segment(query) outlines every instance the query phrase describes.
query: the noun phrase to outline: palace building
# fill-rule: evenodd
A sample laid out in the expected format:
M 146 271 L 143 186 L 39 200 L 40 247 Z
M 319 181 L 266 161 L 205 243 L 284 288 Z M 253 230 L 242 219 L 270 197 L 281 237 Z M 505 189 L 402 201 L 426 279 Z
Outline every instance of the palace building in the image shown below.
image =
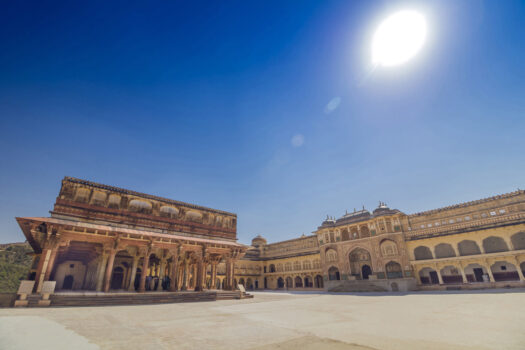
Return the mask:
M 45 281 L 56 281 L 56 291 L 142 292 L 163 291 L 168 292 L 222 290 L 235 290 L 239 283 L 249 290 L 278 289 L 345 291 L 399 291 L 454 288 L 459 289 L 525 286 L 525 191 L 521 190 L 488 198 L 413 214 L 406 214 L 383 203 L 371 212 L 363 208 L 343 215 L 339 218 L 327 217 L 311 235 L 270 244 L 261 236 L 256 236 L 248 247 L 237 242 L 237 215 L 231 213 L 78 179 L 65 177 L 50 217 L 32 217 L 16 218 L 34 253 L 30 279 L 35 281 L 33 293 L 40 293 Z
M 260 237 L 254 239 L 246 255 L 239 263 L 246 261 L 259 261 L 262 267 L 258 285 L 273 289 L 322 288 L 329 291 L 397 291 L 453 288 L 459 289 L 525 286 L 525 191 L 519 191 L 474 201 L 408 215 L 383 203 L 371 212 L 364 209 L 348 213 L 337 219 L 329 217 L 314 231 L 315 235 L 267 245 L 265 240 Z
M 180 291 L 191 290 L 198 291 L 219 287 L 231 290 L 235 289 L 234 278 L 234 263 L 245 254 L 247 247 L 236 242 L 237 215 L 231 213 L 82 180 L 65 177 L 50 217 L 31 217 L 17 218 L 18 223 L 35 253 L 30 277 L 35 281 L 34 292 L 39 294 L 45 281 L 56 281 L 56 290 L 108 291 L 112 290 L 139 291 Z M 218 264 L 222 264 L 220 277 Z

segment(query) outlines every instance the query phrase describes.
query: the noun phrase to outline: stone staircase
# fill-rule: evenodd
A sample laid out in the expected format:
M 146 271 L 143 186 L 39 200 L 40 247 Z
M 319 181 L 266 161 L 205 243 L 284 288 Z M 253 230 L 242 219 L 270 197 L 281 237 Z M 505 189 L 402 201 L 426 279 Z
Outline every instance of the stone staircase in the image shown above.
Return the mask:
M 253 298 L 254 296 L 248 293 L 242 292 L 238 290 L 234 291 L 217 291 L 217 296 L 216 300 L 223 300 L 240 299 L 244 299 Z
M 189 302 L 212 301 L 217 300 L 217 292 L 183 292 L 179 293 L 157 292 L 151 293 L 58 293 L 51 295 L 51 306 L 95 306 L 118 305 L 134 305 L 153 304 L 172 303 Z M 231 296 L 229 299 L 233 299 Z
M 387 292 L 387 289 L 375 283 L 368 280 L 356 280 L 352 281 L 345 281 L 344 284 L 334 287 L 328 290 L 330 292 Z

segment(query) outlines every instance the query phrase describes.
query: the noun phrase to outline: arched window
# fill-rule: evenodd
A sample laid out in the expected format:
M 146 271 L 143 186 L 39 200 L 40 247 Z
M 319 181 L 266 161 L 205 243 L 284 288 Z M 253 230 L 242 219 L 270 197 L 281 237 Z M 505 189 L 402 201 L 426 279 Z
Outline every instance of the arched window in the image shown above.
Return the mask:
M 483 241 L 483 247 L 485 251 L 485 253 L 492 253 L 499 252 L 508 251 L 508 249 L 507 245 L 504 240 L 500 237 L 490 236 L 492 237 L 485 238 Z
M 326 252 L 326 258 L 327 262 L 333 262 L 337 261 L 337 252 L 333 249 L 327 249 Z
M 391 240 L 384 240 L 380 245 L 381 252 L 382 256 L 386 257 L 390 256 L 394 256 L 398 254 L 397 246 L 395 242 Z
M 333 266 L 328 270 L 329 276 L 329 280 L 340 280 L 340 274 L 338 269 L 334 266 Z
M 307 260 L 303 262 L 303 269 L 306 270 L 310 270 L 311 268 L 311 262 L 308 260 Z
M 272 273 L 276 272 L 276 269 L 274 264 L 270 264 L 269 268 L 269 272 Z
M 347 229 L 343 229 L 342 234 L 342 240 L 345 241 L 349 240 L 350 239 L 350 235 Z
M 435 257 L 438 258 L 442 258 L 455 257 L 456 255 L 453 248 L 450 244 L 444 243 L 442 243 L 435 246 Z
M 418 246 L 418 247 L 414 249 L 414 252 L 415 260 L 422 260 L 433 259 L 432 254 L 429 248 L 425 246 Z
M 302 277 L 297 276 L 295 279 L 295 287 L 298 288 L 302 288 L 303 286 L 303 282 L 301 278 Z
M 368 227 L 366 226 L 360 226 L 360 234 L 361 232 L 360 237 L 362 238 L 366 237 L 370 237 L 370 233 Z
M 461 256 L 465 256 L 481 254 L 480 248 L 479 247 L 475 241 L 469 240 L 464 240 L 458 243 L 458 249 L 459 253 Z
M 313 265 L 314 269 L 320 269 L 320 260 L 314 260 L 314 264 Z

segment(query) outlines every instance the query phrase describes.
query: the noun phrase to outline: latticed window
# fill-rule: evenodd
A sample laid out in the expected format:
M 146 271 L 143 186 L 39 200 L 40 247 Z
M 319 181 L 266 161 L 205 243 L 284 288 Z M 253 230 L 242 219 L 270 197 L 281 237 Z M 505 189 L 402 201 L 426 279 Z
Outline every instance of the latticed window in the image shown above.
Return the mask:
M 277 272 L 282 272 L 283 270 L 283 266 L 282 264 L 278 264 L 276 268 L 277 270 Z
M 285 263 L 285 271 L 291 271 L 292 269 L 292 264 L 290 262 L 286 262 L 288 263 Z
M 304 261 L 303 264 L 303 269 L 306 270 L 310 270 L 311 268 L 311 262 L 309 261 Z
M 301 263 L 299 261 L 295 261 L 297 262 L 294 262 L 294 270 L 296 271 L 301 270 Z
M 337 260 L 337 252 L 335 250 L 331 249 L 328 249 L 326 253 L 326 258 L 328 262 L 333 262 Z
M 314 269 L 320 269 L 320 260 L 315 260 L 313 265 Z

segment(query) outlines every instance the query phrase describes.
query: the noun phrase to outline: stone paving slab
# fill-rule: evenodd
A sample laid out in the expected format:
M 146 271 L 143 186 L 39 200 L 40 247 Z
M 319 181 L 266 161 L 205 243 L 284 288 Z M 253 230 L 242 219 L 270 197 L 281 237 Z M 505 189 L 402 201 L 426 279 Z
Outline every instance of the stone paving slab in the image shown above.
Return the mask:
M 355 350 L 378 349 L 398 350 L 417 349 L 525 349 L 525 290 L 512 291 L 442 292 L 396 294 L 376 294 L 372 293 L 350 294 L 255 292 L 255 299 L 230 300 L 202 303 L 90 307 L 75 307 L 32 309 L 0 309 L 0 349 L 60 349 L 64 348 L 85 349 L 239 349 L 263 350 L 268 349 L 351 349 Z

